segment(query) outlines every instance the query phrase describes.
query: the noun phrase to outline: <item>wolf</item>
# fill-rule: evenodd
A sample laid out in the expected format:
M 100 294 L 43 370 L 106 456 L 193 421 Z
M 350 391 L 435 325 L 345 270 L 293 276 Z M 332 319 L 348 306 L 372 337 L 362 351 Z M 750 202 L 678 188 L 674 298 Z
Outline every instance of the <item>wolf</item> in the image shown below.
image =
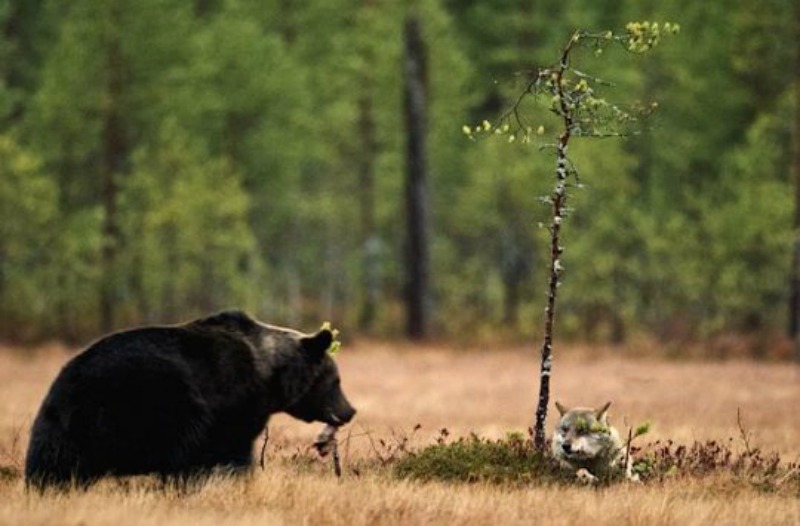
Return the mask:
M 609 424 L 608 415 L 611 402 L 607 403 L 598 409 L 583 407 L 567 408 L 558 402 L 554 403 L 560 414 L 560 419 L 553 436 L 551 448 L 554 458 L 567 469 L 574 470 L 577 478 L 585 482 L 594 483 L 600 478 L 608 478 L 625 471 L 626 478 L 633 480 L 630 457 L 626 452 L 617 430 Z

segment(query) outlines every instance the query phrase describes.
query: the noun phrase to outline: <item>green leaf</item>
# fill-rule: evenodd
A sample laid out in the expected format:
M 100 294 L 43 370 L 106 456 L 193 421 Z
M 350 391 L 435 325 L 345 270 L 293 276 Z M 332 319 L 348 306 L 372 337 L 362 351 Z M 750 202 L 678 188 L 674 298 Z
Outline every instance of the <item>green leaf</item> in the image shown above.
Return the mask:
M 332 342 L 327 351 L 328 355 L 334 356 L 340 351 L 341 347 L 341 343 L 338 337 L 340 331 L 332 327 L 331 322 L 326 321 L 321 325 L 321 330 L 327 330 L 331 332 L 333 336 Z

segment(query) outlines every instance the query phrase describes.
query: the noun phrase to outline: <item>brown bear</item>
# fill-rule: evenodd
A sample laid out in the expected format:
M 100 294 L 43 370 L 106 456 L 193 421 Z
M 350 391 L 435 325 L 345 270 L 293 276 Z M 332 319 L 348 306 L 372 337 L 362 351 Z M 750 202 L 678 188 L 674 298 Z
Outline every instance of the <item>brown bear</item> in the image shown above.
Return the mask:
M 318 421 L 339 427 L 352 419 L 355 412 L 341 390 L 338 368 L 327 351 L 334 340 L 331 331 L 324 329 L 312 335 L 260 323 L 241 311 L 228 311 L 177 326 L 144 327 L 115 333 L 100 339 L 66 364 L 52 385 L 33 424 L 25 468 L 26 484 L 37 488 L 87 486 L 105 475 L 118 476 L 155 473 L 166 479 L 185 479 L 220 466 L 240 471 L 252 465 L 252 444 L 265 426 L 270 415 L 281 411 L 308 422 Z

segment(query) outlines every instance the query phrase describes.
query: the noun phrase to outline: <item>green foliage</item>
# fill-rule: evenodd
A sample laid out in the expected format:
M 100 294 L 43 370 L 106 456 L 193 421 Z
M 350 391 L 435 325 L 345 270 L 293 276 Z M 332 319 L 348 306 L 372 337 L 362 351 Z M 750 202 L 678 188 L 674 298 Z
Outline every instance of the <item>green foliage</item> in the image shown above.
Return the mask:
M 29 2 L 13 0 L 0 5 L 0 136 L 5 141 L 0 161 L 3 224 L 2 249 L 14 254 L 2 259 L 3 336 L 88 338 L 98 333 L 103 269 L 103 186 L 107 163 L 109 118 L 113 116 L 123 139 L 113 163 L 119 198 L 118 267 L 112 279 L 119 324 L 182 318 L 203 310 L 242 305 L 280 323 L 356 323 L 365 296 L 374 298 L 375 333 L 394 336 L 399 321 L 398 304 L 403 295 L 402 188 L 405 143 L 401 109 L 402 23 L 409 8 L 419 10 L 428 46 L 432 280 L 437 333 L 466 339 L 530 338 L 540 317 L 546 229 L 530 228 L 547 221 L 548 163 L 532 163 L 522 141 L 544 146 L 553 141 L 558 116 L 544 90 L 511 148 L 500 122 L 501 141 L 465 141 L 460 125 L 495 118 L 531 82 L 535 65 L 552 69 L 553 54 L 577 27 L 624 27 L 629 20 L 679 21 L 682 35 L 640 62 L 639 53 L 676 28 L 640 23 L 615 34 L 581 34 L 575 65 L 591 64 L 592 76 L 567 78 L 567 92 L 623 134 L 644 122 L 614 120 L 660 101 L 669 111 L 653 112 L 643 134 L 626 141 L 591 141 L 570 150 L 585 190 L 573 192 L 572 228 L 565 240 L 565 280 L 559 317 L 562 334 L 599 340 L 624 339 L 641 331 L 665 338 L 705 337 L 728 331 L 780 332 L 785 316 L 793 187 L 789 174 L 791 87 L 797 82 L 793 67 L 792 1 L 772 0 L 757 6 L 729 0 L 711 3 L 599 1 L 580 6 L 549 0 L 539 2 L 422 0 L 411 3 L 334 0 L 322 3 L 228 0 L 201 3 L 160 0 L 119 3 L 90 0 Z M 110 90 L 114 74 L 122 80 L 119 91 Z
M 52 180 L 42 171 L 41 162 L 33 153 L 21 147 L 14 138 L 8 135 L 0 135 L 0 214 L 0 326 L 4 332 L 20 337 L 29 336 L 25 332 L 48 310 L 47 299 L 39 292 L 39 287 L 54 285 L 54 265 L 52 249 L 59 244 L 56 231 L 58 211 L 58 191 Z
M 249 283 L 258 278 L 254 262 L 254 241 L 248 222 L 250 200 L 243 188 L 241 178 L 226 161 L 210 158 L 176 124 L 167 122 L 162 130 L 158 146 L 143 149 L 135 153 L 133 171 L 125 182 L 121 197 L 122 236 L 127 246 L 125 262 L 128 290 L 122 290 L 120 300 L 148 302 L 138 306 L 157 319 L 179 319 L 207 311 L 219 305 L 238 303 L 246 307 L 255 305 L 258 296 Z
M 626 25 L 627 34 L 623 36 L 618 36 L 619 41 L 625 45 L 629 51 L 640 53 L 648 51 L 658 45 L 662 37 L 676 34 L 680 32 L 680 25 L 667 22 L 661 25 L 657 22 L 643 21 L 645 22 L 631 22 Z M 614 38 L 612 34 L 609 32 L 602 37 L 606 39 Z
M 536 483 L 552 483 L 567 480 L 564 471 L 547 455 L 534 451 L 529 441 L 519 434 L 511 434 L 504 439 L 494 440 L 480 438 L 475 435 L 448 443 L 443 442 L 426 447 L 419 451 L 410 453 L 397 461 L 393 468 L 393 475 L 399 478 L 423 481 L 433 481 L 525 485 Z
M 785 281 L 780 273 L 774 271 L 790 259 L 793 232 L 785 226 L 791 224 L 793 217 L 794 196 L 787 189 L 789 169 L 780 144 L 788 144 L 789 130 L 787 124 L 773 114 L 765 114 L 755 121 L 749 130 L 742 145 L 734 149 L 726 162 L 724 179 L 718 183 L 714 206 L 702 209 L 702 233 L 706 239 L 715 240 L 708 248 L 701 268 L 706 278 L 703 290 L 705 307 L 709 309 L 709 328 L 719 330 L 732 324 L 746 331 L 760 330 L 770 323 L 767 312 L 756 309 L 752 305 L 767 305 L 780 302 Z M 787 104 L 777 112 L 788 111 Z
M 326 321 L 322 324 L 321 330 L 327 330 L 332 332 L 333 338 L 332 342 L 326 352 L 332 356 L 335 356 L 341 349 L 341 342 L 338 338 L 340 331 L 332 327 L 331 323 Z
M 643 422 L 636 427 L 632 435 L 632 439 L 642 436 L 646 434 L 650 431 L 651 426 L 651 422 Z

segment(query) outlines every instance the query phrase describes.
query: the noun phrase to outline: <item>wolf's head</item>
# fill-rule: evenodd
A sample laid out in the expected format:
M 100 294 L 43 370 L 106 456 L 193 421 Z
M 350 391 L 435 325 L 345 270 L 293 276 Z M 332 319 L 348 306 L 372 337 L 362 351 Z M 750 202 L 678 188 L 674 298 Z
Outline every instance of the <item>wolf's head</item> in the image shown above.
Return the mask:
M 586 468 L 593 472 L 611 467 L 616 463 L 621 448 L 621 444 L 617 430 L 608 424 L 608 412 L 611 402 L 607 403 L 599 409 L 580 407 L 569 409 L 556 402 L 556 406 L 561 416 L 552 439 L 552 451 L 555 458 L 575 468 Z

